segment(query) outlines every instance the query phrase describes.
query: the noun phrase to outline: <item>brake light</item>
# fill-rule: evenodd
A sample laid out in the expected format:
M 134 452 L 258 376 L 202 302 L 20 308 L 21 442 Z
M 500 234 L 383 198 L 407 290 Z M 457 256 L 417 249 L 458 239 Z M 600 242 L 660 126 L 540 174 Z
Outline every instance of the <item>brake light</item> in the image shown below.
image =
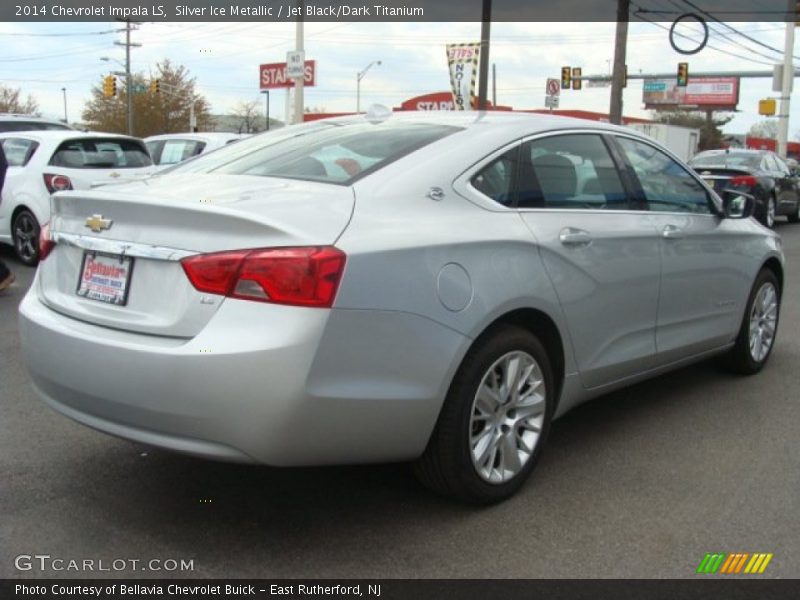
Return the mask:
M 753 176 L 745 175 L 743 176 L 738 176 L 731 178 L 729 183 L 731 186 L 756 187 L 757 183 L 757 179 Z
M 340 249 L 329 247 L 290 247 L 232 251 L 198 255 L 186 258 L 181 261 L 184 270 L 191 283 L 198 291 L 243 299 L 289 305 L 328 308 L 332 306 L 344 270 L 346 256 Z
M 59 174 L 51 174 L 45 173 L 43 176 L 46 187 L 51 194 L 58 191 L 64 191 L 73 189 L 71 181 L 67 176 Z
M 50 227 L 48 222 L 41 227 L 39 235 L 39 262 L 44 261 L 51 252 L 55 245 L 55 243 L 50 234 Z

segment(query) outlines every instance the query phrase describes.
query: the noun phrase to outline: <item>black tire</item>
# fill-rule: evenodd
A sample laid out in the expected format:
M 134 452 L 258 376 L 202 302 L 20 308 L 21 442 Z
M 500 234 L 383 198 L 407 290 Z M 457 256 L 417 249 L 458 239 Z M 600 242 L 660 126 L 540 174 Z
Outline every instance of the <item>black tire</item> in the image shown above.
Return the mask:
M 794 211 L 787 216 L 789 223 L 796 223 L 800 222 L 800 198 L 798 201 L 794 210 Z
M 15 252 L 19 260 L 25 265 L 30 266 L 34 266 L 38 263 L 39 257 L 39 240 L 40 226 L 35 216 L 28 209 L 24 209 L 15 214 L 12 226 L 12 235 Z
M 771 229 L 774 228 L 775 222 L 775 217 L 777 213 L 777 203 L 774 195 L 769 195 L 764 203 L 762 213 L 759 220 L 766 227 Z M 770 207 L 772 207 L 772 212 L 771 223 L 770 221 Z
M 772 352 L 777 334 L 780 312 L 781 291 L 777 277 L 771 270 L 764 268 L 758 275 L 751 290 L 735 345 L 723 358 L 723 364 L 732 371 L 745 375 L 752 375 L 762 370 Z M 772 286 L 777 304 L 774 317 L 774 333 L 768 349 L 764 355 L 758 358 L 754 357 L 750 347 L 750 327 L 754 304 L 763 288 L 768 285 Z
M 556 388 L 548 355 L 545 348 L 534 334 L 520 327 L 502 324 L 493 327 L 478 338 L 465 357 L 452 382 L 433 433 L 424 454 L 414 465 L 415 474 L 422 483 L 436 492 L 473 504 L 491 504 L 505 500 L 519 489 L 535 467 L 548 434 L 554 408 Z M 475 423 L 471 421 L 477 392 L 485 377 L 499 372 L 498 361 L 515 352 L 523 353 L 534 360 L 544 383 L 544 412 L 536 417 L 539 421 L 538 437 L 533 443 L 532 449 L 516 474 L 505 481 L 491 483 L 481 476 L 473 461 L 470 440 Z M 504 449 L 492 454 L 491 462 L 500 459 L 500 471 L 504 471 Z M 521 425 L 514 425 L 514 440 L 527 429 Z M 506 418 L 518 417 L 514 410 L 506 412 Z M 487 419 L 484 431 L 490 431 L 492 427 Z M 529 390 L 541 388 L 528 387 L 523 389 Z M 504 425 L 506 433 L 511 430 Z M 494 447 L 499 449 L 501 442 Z

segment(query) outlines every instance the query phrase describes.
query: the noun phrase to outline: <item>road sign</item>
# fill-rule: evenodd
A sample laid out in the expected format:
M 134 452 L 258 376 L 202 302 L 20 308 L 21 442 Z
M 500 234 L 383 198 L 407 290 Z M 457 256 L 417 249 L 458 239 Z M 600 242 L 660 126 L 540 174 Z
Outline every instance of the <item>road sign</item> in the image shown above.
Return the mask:
M 555 109 L 559 107 L 559 96 L 549 95 L 545 97 L 545 106 L 551 109 Z
M 549 96 L 559 96 L 561 87 L 559 79 L 548 78 L 546 84 L 546 94 Z
M 259 72 L 259 85 L 261 90 L 269 89 L 290 88 L 294 87 L 294 80 L 289 77 L 287 73 L 287 63 L 270 63 L 260 65 Z M 305 60 L 305 72 L 304 87 L 315 86 L 315 81 L 316 61 L 312 60 Z
M 286 75 L 292 79 L 297 79 L 304 76 L 304 51 L 288 51 L 286 60 L 287 64 Z

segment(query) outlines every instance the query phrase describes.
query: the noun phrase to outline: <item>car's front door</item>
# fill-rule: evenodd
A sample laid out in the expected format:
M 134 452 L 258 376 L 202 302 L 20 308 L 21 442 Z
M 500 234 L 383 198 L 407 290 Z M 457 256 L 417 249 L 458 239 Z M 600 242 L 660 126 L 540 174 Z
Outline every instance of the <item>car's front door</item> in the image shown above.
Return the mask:
M 539 245 L 541 257 L 563 307 L 582 383 L 587 387 L 601 386 L 646 370 L 653 365 L 655 352 L 655 328 L 659 290 L 660 260 L 657 235 L 650 214 L 638 210 L 631 202 L 620 172 L 602 135 L 587 132 L 545 136 L 525 141 L 521 150 L 518 180 L 517 205 L 521 215 Z
M 745 221 L 722 218 L 708 191 L 690 170 L 653 145 L 641 140 L 619 135 L 614 138 L 635 174 L 640 194 L 658 231 L 662 256 L 662 270 L 656 336 L 659 363 L 664 364 L 719 347 L 733 340 L 738 329 L 744 305 L 747 300 L 754 266 L 748 252 L 748 239 L 759 234 Z

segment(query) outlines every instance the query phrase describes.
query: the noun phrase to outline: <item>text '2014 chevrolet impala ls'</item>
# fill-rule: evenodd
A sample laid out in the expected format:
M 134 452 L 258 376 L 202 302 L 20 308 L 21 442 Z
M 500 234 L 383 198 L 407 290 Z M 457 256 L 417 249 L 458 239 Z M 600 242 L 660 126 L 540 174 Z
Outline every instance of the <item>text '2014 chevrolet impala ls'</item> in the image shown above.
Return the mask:
M 415 461 L 418 476 L 435 490 L 473 502 L 498 502 L 517 490 L 534 467 L 553 419 L 593 396 L 719 353 L 739 372 L 756 373 L 765 364 L 775 341 L 783 279 L 781 239 L 752 219 L 753 199 L 738 192 L 716 192 L 655 142 L 623 128 L 555 117 L 465 112 L 347 117 L 287 128 L 242 141 L 147 180 L 94 190 L 56 193 L 35 280 L 20 309 L 23 350 L 36 389 L 50 406 L 75 420 L 105 432 L 147 444 L 205 457 L 280 466 Z

